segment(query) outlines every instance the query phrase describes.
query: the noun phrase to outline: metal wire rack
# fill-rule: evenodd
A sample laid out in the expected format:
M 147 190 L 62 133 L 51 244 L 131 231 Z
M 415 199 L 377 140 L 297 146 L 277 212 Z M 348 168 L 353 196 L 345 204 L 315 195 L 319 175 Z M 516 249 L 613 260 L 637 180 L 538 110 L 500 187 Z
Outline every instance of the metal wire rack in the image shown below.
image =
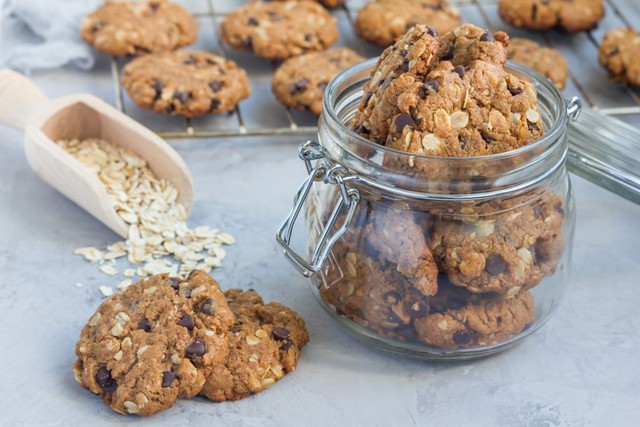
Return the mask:
M 610 116 L 616 116 L 640 128 L 640 96 L 637 90 L 609 81 L 604 70 L 597 63 L 598 40 L 607 29 L 617 27 L 634 27 L 627 16 L 630 0 L 605 0 L 607 12 L 605 25 L 585 33 L 571 36 L 555 32 L 533 33 L 511 28 L 501 21 L 497 13 L 497 0 L 449 0 L 451 4 L 457 7 L 462 16 L 463 22 L 471 22 L 494 31 L 506 29 L 510 35 L 529 37 L 549 46 L 559 48 L 568 58 L 571 70 L 565 92 L 566 97 L 577 95 L 592 109 Z M 223 138 L 243 136 L 286 135 L 308 135 L 316 132 L 316 118 L 308 113 L 298 113 L 278 103 L 270 93 L 269 74 L 275 66 L 262 64 L 259 77 L 263 85 L 257 89 L 267 101 L 260 111 L 270 110 L 269 119 L 261 120 L 261 114 L 247 107 L 252 101 L 253 96 L 238 105 L 234 111 L 215 120 L 197 119 L 192 120 L 174 116 L 164 117 L 160 123 L 157 117 L 141 116 L 140 108 L 129 102 L 121 84 L 121 72 L 124 60 L 111 59 L 111 68 L 117 108 L 135 118 L 167 139 L 188 138 Z M 192 11 L 199 24 L 201 34 L 209 33 L 213 41 L 204 48 L 224 57 L 238 61 L 238 55 L 243 55 L 250 81 L 255 77 L 253 65 L 264 60 L 240 53 L 228 48 L 221 39 L 219 24 L 229 10 L 229 2 L 217 0 L 197 0 L 198 10 Z M 368 57 L 377 55 L 382 51 L 363 41 L 355 35 L 354 18 L 357 10 L 365 4 L 365 0 L 350 0 L 343 6 L 332 11 L 341 25 L 342 43 Z M 640 7 L 629 14 L 640 19 Z M 159 123 L 170 124 L 169 128 L 153 126 Z M 589 61 L 590 67 L 584 67 L 586 57 Z M 238 7 L 245 2 L 237 2 Z

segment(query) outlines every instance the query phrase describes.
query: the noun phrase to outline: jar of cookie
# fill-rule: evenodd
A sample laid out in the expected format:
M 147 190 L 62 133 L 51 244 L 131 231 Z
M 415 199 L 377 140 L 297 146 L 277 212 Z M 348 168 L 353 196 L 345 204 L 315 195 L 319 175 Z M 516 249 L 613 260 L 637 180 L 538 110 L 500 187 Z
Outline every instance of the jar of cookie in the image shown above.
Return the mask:
M 295 197 L 293 209 L 280 228 L 277 237 L 287 257 L 300 272 L 309 278 L 315 296 L 328 313 L 357 337 L 376 346 L 402 354 L 429 359 L 463 359 L 479 357 L 506 349 L 542 326 L 557 309 L 568 281 L 575 213 L 566 165 L 568 121 L 577 117 L 580 107 L 579 100 L 566 101 L 549 80 L 528 69 L 505 61 L 508 36 L 465 24 L 444 35 L 422 24 L 412 28 L 376 60 L 370 60 L 350 68 L 334 79 L 326 89 L 317 141 L 303 144 L 298 151 L 309 173 Z M 295 221 L 304 211 L 308 250 L 296 250 L 291 243 Z

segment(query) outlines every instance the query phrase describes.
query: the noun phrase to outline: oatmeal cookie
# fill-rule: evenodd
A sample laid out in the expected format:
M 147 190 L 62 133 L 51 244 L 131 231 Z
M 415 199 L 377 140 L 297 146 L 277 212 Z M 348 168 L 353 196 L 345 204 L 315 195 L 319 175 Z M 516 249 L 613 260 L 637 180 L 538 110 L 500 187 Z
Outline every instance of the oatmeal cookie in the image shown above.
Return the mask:
M 345 1 L 343 0 L 293 0 L 296 1 L 310 1 L 318 3 L 328 8 L 333 8 L 344 5 Z M 277 1 L 281 2 L 286 1 L 291 1 L 289 0 L 270 0 L 273 1 Z
M 162 0 L 149 0 L 140 2 L 107 2 L 101 7 L 86 17 L 81 23 L 81 34 L 83 39 L 100 51 L 116 57 L 145 54 L 154 52 L 169 51 L 195 43 L 197 35 L 197 25 L 195 20 L 184 8 L 177 4 Z
M 544 277 L 554 273 L 563 249 L 562 227 L 564 216 L 562 205 L 562 199 L 556 196 L 544 196 L 530 204 L 514 208 L 498 214 L 481 216 L 471 215 L 467 220 L 443 218 L 435 221 L 434 228 L 429 244 L 441 272 L 446 272 L 450 281 L 454 284 L 475 293 L 494 292 L 511 296 L 521 289 L 529 289 L 537 285 Z
M 498 0 L 498 11 L 503 20 L 515 26 L 535 30 L 546 30 L 557 28 L 570 32 L 584 31 L 594 28 L 604 15 L 604 0 L 599 0 Z
M 207 373 L 207 379 L 201 393 L 213 401 L 237 400 L 261 391 L 272 385 L 286 374 L 295 370 L 301 349 L 308 341 L 308 335 L 302 318 L 294 311 L 278 303 L 273 302 L 265 304 L 260 296 L 253 290 L 245 291 L 238 289 L 231 289 L 224 293 L 236 319 L 236 323 L 228 332 L 229 351 L 225 360 Z
M 250 93 L 250 88 L 247 73 L 233 62 L 207 52 L 178 50 L 178 51 L 153 54 L 135 59 L 124 67 L 122 84 L 136 104 L 141 107 L 151 109 L 160 114 L 182 115 L 186 117 L 192 117 L 212 113 L 220 113 L 233 110 L 239 101 L 248 97 Z
M 267 3 L 257 2 L 250 3 L 234 11 L 227 15 L 221 25 L 221 31 L 223 39 L 232 46 L 238 49 L 251 51 L 257 55 L 270 60 L 280 61 L 309 52 L 323 50 L 337 41 L 338 37 L 338 30 L 335 18 L 324 8 L 317 3 L 288 1 Z
M 599 49 L 599 61 L 609 72 L 611 78 L 616 81 L 626 84 L 640 87 L 640 33 L 628 28 L 609 30 L 605 35 Z
M 476 295 L 465 292 L 450 285 L 441 284 L 438 294 L 433 297 L 429 298 L 429 314 L 416 319 L 413 324 L 418 340 L 430 345 L 445 349 L 466 348 L 493 345 L 507 340 L 519 333 L 533 322 L 535 315 L 535 302 L 530 292 L 522 290 L 510 297 L 506 297 L 496 294 L 490 294 Z
M 273 76 L 272 89 L 278 101 L 287 106 L 303 111 L 310 111 L 318 116 L 322 110 L 322 99 L 324 91 L 330 81 L 343 70 L 364 60 L 365 59 L 350 49 L 343 47 L 325 51 L 309 53 L 286 60 L 275 72 Z
M 370 2 L 358 11 L 355 23 L 357 33 L 364 39 L 372 43 L 385 47 L 394 43 L 396 39 L 404 34 L 408 29 L 416 24 L 424 24 L 435 28 L 439 33 L 443 34 L 460 25 L 460 17 L 456 10 L 448 5 L 447 1 L 443 0 L 375 0 Z
M 568 65 L 565 59 L 557 49 L 543 47 L 533 40 L 522 38 L 511 38 L 507 50 L 508 58 L 513 61 L 531 68 L 543 75 L 553 82 L 556 87 L 561 90 L 565 87 L 566 79 L 568 75 Z
M 77 360 L 74 365 L 74 375 L 80 385 L 103 398 L 106 404 L 118 413 L 148 416 L 172 406 L 177 398 L 191 397 L 199 393 L 205 383 L 205 372 L 224 361 L 229 350 L 227 332 L 234 322 L 234 317 L 217 282 L 201 271 L 194 271 L 184 282 L 162 273 L 132 285 L 123 293 L 114 295 L 103 302 L 84 328 L 76 347 Z

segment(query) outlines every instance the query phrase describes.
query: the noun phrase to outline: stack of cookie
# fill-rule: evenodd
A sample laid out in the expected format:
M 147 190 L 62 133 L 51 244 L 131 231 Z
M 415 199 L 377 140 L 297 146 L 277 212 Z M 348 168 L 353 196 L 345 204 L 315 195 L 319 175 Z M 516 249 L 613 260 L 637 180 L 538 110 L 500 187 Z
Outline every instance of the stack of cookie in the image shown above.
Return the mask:
M 564 249 L 562 227 L 564 222 L 563 199 L 552 192 L 540 189 L 526 195 L 468 202 L 400 201 L 377 197 L 361 198 L 348 230 L 332 249 L 331 259 L 317 283 L 320 297 L 340 314 L 382 337 L 449 350 L 490 346 L 512 339 L 535 320 L 535 302 L 530 290 L 555 273 Z M 419 156 L 473 158 L 475 179 L 491 173 L 482 162 L 482 156 L 503 153 L 527 146 L 543 136 L 544 128 L 537 106 L 537 92 L 532 84 L 509 73 L 505 68 L 508 35 L 500 32 L 493 34 L 468 23 L 440 37 L 434 29 L 423 25 L 416 25 L 383 53 L 364 87 L 364 93 L 352 123 L 354 131 L 376 143 L 395 150 L 385 155 L 385 165 L 409 176 L 433 176 L 439 192 L 448 194 L 449 184 L 467 180 L 455 170 L 421 169 Z M 399 150 L 416 156 L 396 155 Z M 396 163 L 401 158 L 409 163 Z
M 197 24 L 192 15 L 179 5 L 165 0 L 148 0 L 140 2 L 109 2 L 91 14 L 83 21 L 81 29 L 83 38 L 99 50 L 115 57 L 139 56 L 124 67 L 122 84 L 134 102 L 141 107 L 151 109 L 157 113 L 193 117 L 211 113 L 220 113 L 235 110 L 237 103 L 251 94 L 247 73 L 233 62 L 205 51 L 185 51 L 180 48 L 196 43 Z
M 115 295 L 104 301 L 83 329 L 76 347 L 75 378 L 81 386 L 102 397 L 113 410 L 124 414 L 151 415 L 172 406 L 177 399 L 202 395 L 214 401 L 237 400 L 261 391 L 272 385 L 286 374 L 295 370 L 301 349 L 309 341 L 304 322 L 293 310 L 274 302 L 266 304 L 255 291 L 229 290 L 223 293 L 215 280 L 202 271 L 195 270 L 183 281 L 164 274 L 155 276 L 130 286 L 124 293 Z

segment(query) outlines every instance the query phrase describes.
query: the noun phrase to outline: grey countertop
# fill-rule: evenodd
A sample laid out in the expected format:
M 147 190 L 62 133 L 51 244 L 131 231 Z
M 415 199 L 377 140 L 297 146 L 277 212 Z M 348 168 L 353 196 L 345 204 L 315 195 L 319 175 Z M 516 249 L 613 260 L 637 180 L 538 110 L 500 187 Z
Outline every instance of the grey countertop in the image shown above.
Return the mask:
M 572 265 L 573 273 L 563 304 L 548 324 L 514 348 L 485 359 L 459 363 L 430 363 L 404 358 L 367 347 L 344 333 L 315 302 L 305 280 L 284 260 L 273 234 L 289 208 L 294 191 L 306 172 L 295 151 L 303 137 L 270 137 L 171 141 L 191 169 L 195 184 L 195 205 L 189 224 L 215 226 L 236 236 L 237 244 L 227 248 L 228 257 L 213 274 L 224 287 L 256 288 L 267 300 L 277 300 L 298 310 L 307 323 L 311 339 L 296 370 L 267 391 L 236 402 L 212 403 L 203 399 L 180 401 L 172 408 L 147 419 L 118 415 L 75 383 L 71 367 L 80 330 L 103 298 L 97 287 L 116 284 L 72 251 L 84 245 L 103 246 L 119 239 L 116 235 L 43 182 L 29 168 L 22 149 L 22 134 L 0 127 L 0 338 L 4 348 L 0 361 L 0 426 L 158 425 L 167 426 L 636 426 L 640 417 L 640 318 L 636 316 L 640 299 L 640 207 L 579 178 L 572 176 L 578 214 Z M 103 57 L 89 73 L 68 68 L 32 74 L 32 79 L 50 97 L 86 90 L 114 103 L 108 63 Z M 271 101 L 267 80 L 254 86 L 255 118 Z M 18 27 L 4 32 L 18 40 L 24 32 Z M 251 58 L 239 55 L 239 63 Z

